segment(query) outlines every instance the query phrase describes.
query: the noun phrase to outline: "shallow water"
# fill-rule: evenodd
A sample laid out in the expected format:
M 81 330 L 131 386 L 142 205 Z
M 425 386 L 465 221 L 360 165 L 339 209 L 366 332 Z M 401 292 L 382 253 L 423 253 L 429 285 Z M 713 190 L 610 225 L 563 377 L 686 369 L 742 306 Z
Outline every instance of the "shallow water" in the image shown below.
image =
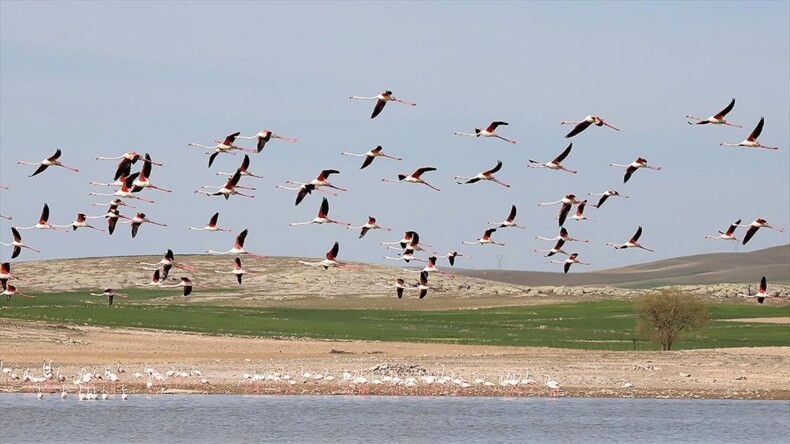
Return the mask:
M 574 398 L 502 398 L 302 396 L 182 395 L 131 395 L 126 402 L 116 396 L 106 401 L 80 401 L 73 395 L 63 402 L 56 394 L 37 401 L 35 394 L 2 394 L 0 398 L 0 441 L 4 444 L 27 442 L 143 442 L 192 443 L 215 442 L 415 443 L 488 442 L 502 443 L 543 442 L 656 442 L 735 442 L 790 443 L 790 401 L 688 400 Z

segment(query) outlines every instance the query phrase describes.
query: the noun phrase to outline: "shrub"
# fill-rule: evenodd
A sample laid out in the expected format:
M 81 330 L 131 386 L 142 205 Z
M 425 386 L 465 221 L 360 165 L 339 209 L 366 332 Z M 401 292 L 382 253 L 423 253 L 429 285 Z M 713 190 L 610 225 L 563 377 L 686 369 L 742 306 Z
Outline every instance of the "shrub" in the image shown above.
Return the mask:
M 660 342 L 663 351 L 668 351 L 681 333 L 701 329 L 707 324 L 708 316 L 705 304 L 697 297 L 685 294 L 675 288 L 664 289 L 645 295 L 637 302 L 636 309 L 638 316 L 636 334 Z

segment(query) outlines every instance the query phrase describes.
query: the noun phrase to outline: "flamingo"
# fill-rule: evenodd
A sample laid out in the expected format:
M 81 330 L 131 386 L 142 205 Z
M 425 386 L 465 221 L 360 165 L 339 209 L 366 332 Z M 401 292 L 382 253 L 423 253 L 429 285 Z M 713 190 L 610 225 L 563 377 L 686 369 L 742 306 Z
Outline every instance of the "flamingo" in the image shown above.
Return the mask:
M 108 211 L 104 217 L 108 218 L 107 219 L 108 229 L 109 236 L 113 234 L 116 226 L 119 219 L 123 218 L 128 220 L 129 218 L 127 216 L 121 215 L 118 209 L 111 207 Z
M 490 237 L 495 231 L 496 233 L 497 228 L 491 228 L 484 231 L 484 233 L 482 237 L 474 241 L 462 241 L 462 244 L 468 244 L 472 245 L 477 244 L 483 245 L 490 244 L 501 246 L 505 246 L 505 243 L 500 243 L 493 241 Z
M 221 232 L 230 232 L 230 229 L 222 229 L 217 227 L 217 221 L 219 216 L 219 212 L 215 212 L 210 219 L 208 223 L 205 227 L 201 228 L 191 227 L 187 228 L 190 230 L 200 231 Z
M 784 228 L 774 227 L 769 225 L 765 219 L 759 218 L 748 225 L 738 225 L 748 227 L 747 231 L 742 242 L 743 246 L 744 245 L 749 242 L 749 241 L 760 228 L 767 228 L 775 230 L 780 232 L 784 232 Z
M 105 231 L 105 230 L 97 228 L 91 225 L 86 222 L 87 216 L 83 213 L 78 213 L 75 220 L 69 225 L 62 226 L 65 227 L 71 226 L 73 231 L 75 231 L 79 228 L 89 228 L 98 231 Z
M 426 266 L 420 270 L 415 270 L 403 269 L 403 271 L 411 273 L 419 273 L 423 272 L 430 273 L 434 272 L 446 275 L 450 273 L 441 272 L 436 266 L 436 262 L 438 257 L 434 255 L 429 257 Z
M 581 203 L 574 194 L 568 194 L 561 199 L 557 201 L 551 202 L 544 202 L 538 203 L 538 206 L 544 206 L 562 203 L 559 213 L 558 218 L 559 222 L 559 226 L 562 227 L 571 209 L 572 205 Z
M 481 180 L 493 181 L 494 182 L 508 188 L 511 186 L 496 179 L 493 174 L 499 171 L 502 166 L 502 162 L 498 160 L 496 166 L 489 170 L 479 173 L 475 176 L 471 177 L 455 176 L 455 179 L 465 181 L 463 182 L 457 182 L 459 185 L 464 184 L 468 184 L 477 182 Z
M 13 220 L 13 217 L 9 216 L 0 215 L 0 218 L 5 219 L 11 221 L 9 220 Z
M 567 148 L 554 159 L 549 162 L 543 163 L 530 159 L 527 167 L 532 168 L 546 168 L 557 171 L 555 170 L 565 171 L 574 174 L 578 172 L 575 170 L 568 169 L 562 166 L 561 163 L 570 153 L 574 144 L 570 143 Z
M 597 116 L 589 115 L 582 120 L 577 122 L 569 121 L 562 121 L 561 125 L 571 124 L 576 126 L 564 137 L 570 138 L 582 132 L 586 129 L 592 124 L 594 124 L 599 127 L 606 126 L 616 131 L 620 131 L 619 129 L 607 123 L 601 118 Z
M 543 257 L 550 257 L 554 255 L 559 253 L 567 255 L 570 255 L 561 248 L 565 243 L 565 239 L 558 239 L 554 246 L 550 250 L 542 249 L 535 249 L 534 252 L 543 252 L 548 253 Z
M 335 241 L 332 248 L 327 252 L 324 260 L 316 262 L 299 261 L 297 262 L 304 265 L 313 266 L 322 266 L 326 271 L 330 267 L 335 267 L 343 269 L 350 269 L 350 266 L 336 261 L 339 251 L 339 243 Z
M 622 164 L 611 163 L 610 166 L 615 167 L 622 167 L 626 168 L 623 183 L 627 183 L 631 176 L 634 172 L 641 168 L 646 168 L 656 170 L 661 170 L 663 167 L 657 166 L 648 165 L 646 158 L 638 157 L 635 161 L 631 163 L 626 165 Z
M 298 139 L 278 135 L 266 129 L 259 131 L 256 135 L 250 136 L 241 136 L 237 134 L 236 138 L 243 139 L 256 139 L 256 143 L 257 153 L 262 152 L 266 144 L 272 139 L 277 139 L 282 140 L 286 142 L 292 143 L 296 143 Z
M 411 247 L 407 246 L 402 254 L 398 257 L 394 257 L 384 256 L 383 259 L 394 260 L 404 260 L 407 264 L 412 260 L 423 262 L 425 262 L 425 260 L 415 257 L 414 254 L 415 250 Z
M 108 288 L 103 291 L 103 293 L 90 293 L 91 296 L 106 296 L 108 299 L 109 306 L 113 304 L 114 297 L 117 296 L 125 298 L 128 297 L 128 294 L 119 293 L 115 292 L 110 288 Z
M 412 235 L 417 233 L 413 231 L 406 231 L 402 239 L 398 241 L 394 242 L 382 242 L 379 244 L 384 245 L 400 245 L 401 248 L 404 249 L 408 246 L 407 245 L 411 243 Z
M 0 283 L 4 289 L 9 280 L 13 279 L 22 280 L 18 277 L 10 274 L 11 270 L 10 262 L 3 262 L 0 266 Z M 33 281 L 27 280 L 26 282 L 29 283 Z
M 175 257 L 172 249 L 168 249 L 165 253 L 163 259 L 156 263 L 151 263 L 137 262 L 138 265 L 143 265 L 149 267 L 155 267 L 153 268 L 142 268 L 145 270 L 158 270 L 161 265 L 162 272 L 161 281 L 166 280 L 170 271 L 174 267 L 193 272 L 197 269 L 193 266 L 183 264 L 175 261 Z M 158 276 L 156 276 L 154 280 L 158 280 Z
M 74 172 L 80 172 L 77 168 L 70 167 L 62 164 L 59 160 L 62 153 L 60 149 L 57 149 L 55 153 L 51 156 L 39 162 L 35 162 L 19 161 L 16 163 L 19 165 L 29 165 L 38 166 L 34 173 L 27 177 L 32 177 L 37 175 L 41 173 L 51 166 L 59 166 L 65 168 Z
M 129 166 L 127 170 L 121 171 L 119 175 L 115 178 L 113 182 L 106 183 L 95 181 L 90 181 L 88 184 L 98 186 L 119 187 L 123 186 L 126 179 L 131 173 L 131 166 Z
M 564 261 L 556 261 L 552 260 L 551 263 L 557 263 L 564 264 L 564 273 L 567 274 L 572 264 L 577 263 L 583 265 L 591 265 L 590 263 L 582 262 L 577 259 L 579 253 L 573 253 Z
M 408 231 L 404 234 L 404 238 L 398 243 L 402 249 L 410 248 L 416 251 L 425 251 L 425 247 L 430 247 L 430 245 L 420 244 L 420 237 L 418 233 L 414 231 Z M 387 245 L 387 249 L 399 249 L 396 247 L 391 247 L 392 243 L 386 242 L 382 242 L 381 245 Z
M 419 299 L 423 299 L 427 294 L 429 289 L 428 280 L 428 273 L 424 270 L 420 275 L 420 279 L 417 287 L 416 288 L 420 291 L 419 295 Z
M 135 199 L 143 201 L 149 203 L 156 203 L 152 200 L 148 200 L 133 194 L 131 190 L 135 181 L 140 173 L 134 173 L 126 178 L 121 188 L 113 193 L 112 194 L 102 193 L 98 193 L 92 192 L 88 194 L 91 196 L 115 196 L 120 198 Z
M 376 283 L 376 285 L 386 288 L 390 289 L 395 288 L 398 299 L 402 299 L 404 289 L 408 288 L 405 283 L 403 279 L 398 278 L 395 284 L 391 285 L 384 284 L 380 283 Z
M 357 154 L 344 151 L 340 155 L 347 155 L 357 157 L 365 157 L 361 166 L 360 169 L 364 169 L 370 165 L 376 157 L 383 157 L 392 159 L 400 161 L 404 159 L 384 154 L 382 146 L 379 145 L 363 154 Z
M 328 181 L 329 176 L 333 174 L 337 174 L 341 173 L 337 170 L 331 169 L 325 169 L 320 172 L 318 176 L 309 183 L 315 186 L 316 188 L 321 187 L 326 187 L 334 189 L 341 191 L 347 191 L 347 189 L 341 188 L 336 186 L 332 184 Z M 301 184 L 298 182 L 288 181 L 285 183 L 296 184 Z
M 698 124 L 696 125 L 707 124 L 713 124 L 718 125 L 722 124 L 738 128 L 743 127 L 740 125 L 732 124 L 726 121 L 724 118 L 733 108 L 735 104 L 735 98 L 732 98 L 731 102 L 723 109 L 720 112 L 713 116 L 703 119 L 689 115 L 686 116 L 687 119 L 692 119 L 698 121 L 694 123 L 686 121 L 689 125 Z
M 718 231 L 719 235 L 715 236 L 706 235 L 704 239 L 719 239 L 737 241 L 739 240 L 733 236 L 733 234 L 737 227 L 740 226 L 741 220 L 742 219 L 738 219 L 738 220 L 731 224 L 729 226 L 726 232 Z
M 241 177 L 241 171 L 237 170 L 235 174 L 230 178 L 227 181 L 225 185 L 221 187 L 217 187 L 204 185 L 202 188 L 215 188 L 218 190 L 214 192 L 207 192 L 200 190 L 195 190 L 195 193 L 204 194 L 208 196 L 223 196 L 227 201 L 231 195 L 237 195 L 249 198 L 254 198 L 255 196 L 244 194 L 236 190 L 237 185 Z
M 741 294 L 738 296 L 751 297 L 755 297 L 758 303 L 763 304 L 766 298 L 772 297 L 767 293 L 767 281 L 765 276 L 763 276 L 760 281 L 759 290 L 756 294 L 752 294 L 750 285 L 747 294 Z
M 7 283 L 3 290 L 0 294 L 6 296 L 7 300 L 10 300 L 12 296 L 19 296 L 32 299 L 36 299 L 36 296 L 29 295 L 18 292 L 17 288 L 13 285 Z
M 154 272 L 152 278 L 153 279 L 149 282 L 136 284 L 136 285 L 141 286 L 154 286 L 159 287 L 163 284 L 160 281 L 160 270 L 157 268 Z
M 190 146 L 194 146 L 214 151 L 210 153 L 208 165 L 209 169 L 211 167 L 216 157 L 221 153 L 227 153 L 234 154 L 231 150 L 238 150 L 252 152 L 256 152 L 255 150 L 247 149 L 234 145 L 235 139 L 240 135 L 240 131 L 229 135 L 222 142 L 214 140 L 218 144 L 214 146 L 208 146 L 192 142 L 187 145 Z M 209 152 L 205 153 L 209 155 Z
M 282 189 L 294 191 L 298 191 L 297 196 L 295 202 L 295 206 L 298 206 L 306 196 L 316 190 L 332 196 L 337 196 L 337 194 L 318 188 L 312 183 L 299 183 L 291 181 L 288 182 L 300 185 L 297 187 L 287 187 L 282 185 L 278 185 L 274 188 L 278 189 Z
M 486 129 L 475 128 L 475 134 L 459 132 L 454 132 L 454 135 L 468 136 L 475 137 L 495 137 L 512 144 L 516 144 L 516 140 L 511 140 L 498 135 L 495 132 L 496 128 L 500 126 L 506 126 L 510 124 L 503 121 L 492 121 Z
M 105 203 L 93 203 L 93 206 L 113 206 L 117 208 L 119 206 L 126 206 L 130 208 L 137 208 L 133 206 L 125 203 L 121 200 L 122 199 L 116 198 L 109 202 Z M 103 217 L 105 216 L 101 216 L 99 217 Z
M 316 217 L 310 221 L 304 222 L 298 222 L 290 223 L 289 226 L 294 226 L 314 224 L 322 224 L 326 223 L 343 225 L 347 227 L 351 225 L 350 223 L 342 222 L 330 219 L 328 216 L 329 210 L 329 204 L 328 199 L 324 197 Z
M 48 204 L 45 203 L 42 209 L 41 215 L 38 223 L 32 226 L 28 227 L 15 227 L 20 230 L 37 229 L 50 229 L 60 231 L 65 231 L 57 229 L 63 226 L 59 226 L 48 223 L 49 215 L 50 212 Z
M 492 225 L 497 225 L 496 229 L 497 228 L 506 228 L 513 227 L 523 229 L 528 229 L 524 226 L 518 225 L 514 222 L 517 212 L 517 209 L 515 205 L 512 205 L 510 212 L 506 220 L 499 222 L 487 222 L 487 224 Z
M 350 99 L 371 100 L 377 100 L 373 111 L 370 118 L 372 119 L 378 116 L 384 108 L 387 102 L 392 101 L 412 106 L 416 106 L 416 103 L 409 102 L 401 100 L 392 95 L 392 91 L 387 90 L 376 96 L 372 97 L 355 96 L 351 96 Z
M 454 266 L 455 258 L 458 257 L 466 257 L 468 258 L 472 256 L 462 254 L 456 251 L 452 251 L 441 257 L 445 257 L 447 258 L 450 265 L 450 266 Z
M 237 256 L 234 260 L 234 269 L 231 271 L 219 271 L 215 270 L 215 273 L 226 274 L 234 274 L 240 286 L 242 282 L 243 275 L 249 273 L 242 268 L 241 260 Z
M 584 200 L 577 205 L 577 209 L 575 213 L 571 218 L 573 220 L 579 221 L 584 220 L 595 221 L 594 219 L 590 219 L 583 215 L 583 213 L 588 201 Z
M 96 157 L 96 160 L 121 160 L 117 165 L 114 177 L 117 180 L 122 175 L 128 175 L 131 169 L 131 166 L 137 162 L 141 157 L 137 152 L 127 152 L 120 156 L 116 157 Z M 142 161 L 159 166 L 163 166 L 163 164 L 154 162 L 150 158 L 143 158 Z
M 238 234 L 235 240 L 235 243 L 233 248 L 227 251 L 223 252 L 211 250 L 207 250 L 206 253 L 211 254 L 245 254 L 261 258 L 267 257 L 246 251 L 243 247 L 248 233 L 248 229 L 244 229 L 243 231 Z
M 418 183 L 423 184 L 435 190 L 436 191 L 440 191 L 440 189 L 433 186 L 424 181 L 421 177 L 423 173 L 438 170 L 434 167 L 420 167 L 416 171 L 410 175 L 398 174 L 398 179 L 397 181 L 386 178 L 381 179 L 383 182 L 404 183 Z
M 35 252 L 40 253 L 40 251 L 22 243 L 22 238 L 19 232 L 15 227 L 11 227 L 12 234 L 13 238 L 12 242 L 7 244 L 0 241 L 0 245 L 13 247 L 12 254 L 11 258 L 13 259 L 18 257 L 21 252 L 21 249 L 24 248 L 29 249 Z
M 588 193 L 588 195 L 595 196 L 601 196 L 597 204 L 593 205 L 597 208 L 600 208 L 606 200 L 610 197 L 616 197 L 629 198 L 629 196 L 621 195 L 618 191 L 610 189 L 602 193 Z
M 186 277 L 181 277 L 181 282 L 173 285 L 160 285 L 159 288 L 172 288 L 183 287 L 183 296 L 186 297 L 192 293 L 193 285 L 192 281 Z
M 380 229 L 386 231 L 391 231 L 392 229 L 387 227 L 383 227 L 377 224 L 375 217 L 369 215 L 367 223 L 363 225 L 358 227 L 349 226 L 346 228 L 353 229 L 357 229 L 361 230 L 359 235 L 359 239 L 363 238 L 367 233 L 368 231 L 376 229 Z
M 768 146 L 762 145 L 756 140 L 760 135 L 762 131 L 764 123 L 764 119 L 762 116 L 757 125 L 751 133 L 748 138 L 741 142 L 736 144 L 720 143 L 720 146 L 733 147 L 741 146 L 745 147 L 756 148 L 761 148 L 773 150 L 778 150 L 778 147 Z
M 582 240 L 573 238 L 569 236 L 567 229 L 561 226 L 560 231 L 558 236 L 553 238 L 549 238 L 538 236 L 534 238 L 537 239 L 552 241 L 562 240 L 566 242 L 577 241 L 575 242 L 589 243 L 589 240 Z
M 133 181 L 133 185 L 132 192 L 136 193 L 146 188 L 154 189 L 165 192 L 172 192 L 172 190 L 165 189 L 154 185 L 147 179 L 151 177 L 152 165 L 150 154 L 146 153 L 145 158 L 147 160 L 143 165 L 141 170 L 136 180 Z
M 637 230 L 630 240 L 623 244 L 607 243 L 606 246 L 612 246 L 616 249 L 636 248 L 640 248 L 646 250 L 650 252 L 654 252 L 654 250 L 646 248 L 639 244 L 638 241 L 642 233 L 642 228 L 640 225 Z
M 131 226 L 131 234 L 132 238 L 136 237 L 139 227 L 144 223 L 149 223 L 160 226 L 167 227 L 167 224 L 156 222 L 151 220 L 146 217 L 145 213 L 137 212 L 136 216 L 132 218 L 127 218 L 129 222 L 121 222 L 124 223 L 129 223 Z
M 547 378 L 546 379 L 545 385 L 549 388 L 550 392 L 550 396 L 558 396 L 558 393 L 560 388 L 560 384 L 556 381 L 552 380 L 550 380 L 548 375 L 543 375 Z
M 248 170 L 250 163 L 250 159 L 249 155 L 245 154 L 244 158 L 241 165 L 238 169 L 241 173 L 241 176 L 246 176 L 256 178 L 263 178 L 263 176 L 259 176 L 251 173 Z M 217 172 L 216 175 L 227 176 L 232 176 L 236 173 Z

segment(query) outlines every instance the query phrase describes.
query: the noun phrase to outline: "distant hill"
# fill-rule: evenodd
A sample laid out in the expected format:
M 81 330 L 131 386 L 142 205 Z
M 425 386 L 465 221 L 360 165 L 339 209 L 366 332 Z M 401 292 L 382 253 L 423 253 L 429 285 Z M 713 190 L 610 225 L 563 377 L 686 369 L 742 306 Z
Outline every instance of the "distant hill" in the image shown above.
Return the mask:
M 650 288 L 669 285 L 710 285 L 724 283 L 756 283 L 761 276 L 766 276 L 769 282 L 780 284 L 790 284 L 790 244 L 747 253 L 718 253 L 688 256 L 593 272 L 578 272 L 578 269 L 566 275 L 562 273 L 499 270 L 456 270 L 456 274 L 511 284 L 524 285 L 535 287 L 546 286 L 607 286 L 625 288 Z

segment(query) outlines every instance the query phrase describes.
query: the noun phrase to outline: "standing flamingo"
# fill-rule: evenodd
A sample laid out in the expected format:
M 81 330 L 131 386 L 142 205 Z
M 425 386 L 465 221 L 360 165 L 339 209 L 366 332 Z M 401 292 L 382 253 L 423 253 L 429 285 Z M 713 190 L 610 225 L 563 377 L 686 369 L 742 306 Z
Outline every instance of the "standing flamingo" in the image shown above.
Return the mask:
M 264 129 L 255 135 L 251 136 L 241 136 L 237 134 L 236 138 L 243 139 L 256 139 L 256 143 L 257 153 L 262 152 L 266 144 L 272 139 L 277 139 L 282 140 L 286 142 L 292 143 L 296 143 L 298 139 L 278 135 L 266 129 Z
M 574 174 L 578 172 L 575 170 L 568 169 L 562 166 L 561 163 L 570 153 L 574 144 L 570 143 L 567 148 L 554 159 L 549 162 L 543 163 L 530 159 L 527 167 L 532 168 L 547 168 L 552 170 L 556 170 L 565 171 Z
M 38 223 L 32 226 L 26 227 L 15 227 L 20 230 L 37 229 L 50 229 L 60 231 L 64 231 L 58 229 L 59 226 L 48 223 L 49 216 L 50 211 L 48 206 L 49 205 L 45 203 L 42 209 L 41 215 Z
M 145 214 L 141 212 L 138 212 L 135 217 L 128 219 L 128 222 L 121 222 L 131 224 L 131 234 L 132 238 L 136 237 L 139 227 L 144 223 L 149 223 L 160 226 L 166 227 L 168 225 L 153 221 L 147 218 Z
M 246 254 L 257 257 L 262 258 L 267 257 L 246 251 L 243 247 L 248 233 L 248 229 L 245 229 L 236 237 L 234 247 L 230 250 L 223 252 L 211 250 L 205 251 L 210 254 Z
M 146 188 L 154 189 L 165 192 L 172 192 L 172 190 L 165 189 L 154 185 L 148 180 L 150 177 L 152 169 L 152 164 L 150 155 L 147 152 L 145 156 L 146 161 L 143 165 L 141 170 L 136 180 L 133 181 L 133 187 L 131 191 L 135 193 L 141 191 Z
M 498 160 L 496 166 L 489 170 L 479 173 L 475 176 L 471 177 L 455 176 L 455 179 L 465 181 L 463 182 L 456 182 L 459 184 L 468 184 L 477 182 L 483 180 L 492 181 L 496 183 L 509 188 L 509 185 L 496 179 L 493 174 L 499 171 L 503 165 L 501 161 Z
M 576 241 L 577 242 L 589 243 L 589 240 L 582 240 L 573 238 L 569 236 L 567 229 L 561 226 L 560 231 L 558 236 L 553 238 L 549 238 L 538 236 L 535 237 L 535 239 L 538 239 L 551 241 L 562 240 L 566 242 Z
M 741 142 L 736 144 L 720 143 L 720 146 L 735 147 L 740 146 L 754 148 L 761 148 L 773 150 L 778 150 L 778 147 L 775 147 L 762 145 L 756 140 L 760 135 L 762 131 L 764 123 L 764 119 L 762 116 L 757 125 L 751 133 L 748 138 Z
M 183 287 L 183 296 L 185 297 L 189 296 L 192 292 L 193 288 L 193 283 L 189 278 L 185 277 L 181 277 L 181 281 L 177 284 L 171 285 L 160 285 L 159 288 L 172 288 Z
M 370 118 L 372 119 L 378 116 L 384 108 L 387 102 L 392 101 L 405 104 L 412 106 L 416 106 L 416 103 L 413 103 L 401 100 L 392 95 L 391 91 L 387 90 L 378 95 L 373 97 L 355 96 L 351 96 L 350 99 L 373 100 L 377 100 L 373 111 Z
M 492 121 L 486 129 L 475 128 L 475 134 L 459 132 L 455 132 L 454 135 L 468 136 L 475 137 L 495 137 L 512 144 L 516 144 L 516 140 L 511 140 L 498 135 L 495 132 L 496 128 L 500 126 L 506 126 L 510 124 L 503 121 Z
M 418 183 L 423 184 L 435 190 L 436 191 L 440 191 L 440 189 L 433 186 L 424 181 L 421 177 L 423 173 L 438 170 L 434 167 L 421 167 L 423 168 L 418 168 L 415 172 L 408 176 L 403 174 L 398 174 L 398 179 L 397 181 L 386 178 L 381 179 L 383 182 L 402 183 Z
M 215 270 L 215 273 L 226 274 L 233 274 L 235 275 L 239 285 L 241 285 L 242 281 L 243 275 L 249 273 L 243 269 L 240 258 L 236 257 L 234 260 L 234 269 L 231 271 L 219 271 Z
M 538 203 L 538 206 L 544 206 L 562 203 L 558 216 L 559 224 L 560 228 L 564 223 L 571 209 L 572 205 L 581 203 L 574 194 L 568 194 L 561 199 L 557 201 L 551 202 L 544 202 Z
M 329 204 L 328 199 L 324 197 L 316 217 L 310 221 L 304 222 L 298 222 L 290 223 L 289 226 L 294 226 L 314 224 L 322 224 L 326 223 L 343 225 L 346 226 L 350 226 L 350 223 L 333 220 L 328 217 L 329 211 Z
M 622 167 L 626 168 L 623 183 L 627 183 L 631 176 L 634 172 L 641 168 L 646 168 L 656 170 L 661 170 L 663 167 L 657 166 L 648 165 L 646 159 L 642 157 L 638 157 L 635 161 L 631 163 L 626 165 L 622 164 L 611 163 L 610 166 L 615 167 Z
M 471 245 L 478 244 L 482 245 L 491 244 L 501 246 L 505 246 L 505 243 L 499 243 L 494 241 L 490 238 L 493 233 L 497 231 L 496 227 L 485 230 L 485 231 L 482 237 L 474 241 L 462 241 L 462 244 L 467 244 Z
M 255 196 L 245 194 L 238 191 L 236 189 L 241 177 L 241 171 L 237 170 L 235 174 L 230 178 L 227 181 L 225 185 L 221 187 L 217 187 L 205 185 L 201 188 L 215 188 L 218 190 L 214 192 L 208 192 L 200 190 L 195 190 L 195 193 L 204 194 L 208 196 L 223 196 L 227 201 L 231 195 L 237 195 L 249 198 L 254 198 Z
M 545 257 L 550 257 L 554 255 L 559 253 L 567 255 L 570 255 L 561 248 L 565 243 L 565 239 L 559 239 L 556 243 L 552 248 L 548 250 L 544 249 L 535 249 L 534 252 L 543 252 L 547 253 Z
M 571 124 L 576 126 L 564 137 L 570 138 L 582 132 L 586 129 L 591 125 L 594 124 L 599 127 L 604 126 L 604 125 L 614 130 L 619 131 L 619 129 L 607 123 L 601 118 L 597 116 L 588 115 L 582 120 L 577 122 L 569 121 L 562 121 L 561 125 Z
M 391 228 L 381 226 L 377 224 L 375 217 L 369 215 L 367 223 L 363 225 L 358 227 L 349 226 L 346 228 L 353 229 L 360 229 L 359 239 L 364 237 L 368 231 L 375 229 L 380 229 L 386 231 L 391 231 Z
M 3 291 L 0 295 L 6 296 L 7 300 L 10 300 L 12 296 L 19 296 L 32 299 L 36 299 L 36 296 L 28 295 L 18 292 L 15 286 L 10 284 L 7 284 Z
M 90 293 L 91 296 L 104 296 L 108 298 L 108 304 L 112 306 L 114 298 L 116 296 L 125 298 L 128 297 L 128 294 L 118 293 L 114 292 L 112 288 L 108 288 L 103 291 L 103 293 Z
M 134 199 L 140 200 L 144 202 L 151 203 L 155 203 L 154 201 L 142 198 L 132 193 L 131 188 L 132 190 L 134 182 L 137 178 L 140 173 L 134 173 L 126 178 L 121 188 L 113 193 L 112 194 L 91 192 L 89 195 L 94 196 L 116 196 L 121 198 Z
M 499 222 L 487 222 L 487 224 L 492 225 L 497 225 L 496 229 L 497 228 L 507 228 L 512 227 L 524 229 L 528 229 L 524 226 L 518 225 L 514 222 L 517 212 L 517 209 L 515 205 L 512 205 L 510 212 L 506 220 Z
M 731 102 L 723 109 L 720 112 L 713 116 L 703 119 L 689 115 L 686 116 L 687 119 L 692 119 L 698 121 L 694 123 L 686 121 L 689 125 L 698 124 L 696 125 L 707 124 L 713 124 L 717 125 L 722 124 L 738 128 L 741 128 L 742 126 L 734 124 L 727 122 L 724 118 L 733 108 L 735 104 L 735 98 L 732 98 Z
M 618 191 L 609 189 L 603 193 L 588 193 L 588 195 L 595 196 L 601 196 L 597 204 L 593 205 L 597 208 L 600 208 L 606 200 L 610 197 L 616 197 L 629 198 L 629 196 L 621 195 Z
M 330 267 L 335 267 L 345 269 L 350 269 L 350 266 L 337 262 L 336 259 L 339 253 L 339 243 L 336 241 L 331 249 L 327 252 L 324 260 L 316 262 L 299 261 L 297 262 L 304 265 L 313 266 L 322 266 L 326 271 Z
M 263 178 L 263 176 L 259 176 L 251 173 L 248 170 L 250 163 L 250 159 L 249 155 L 245 154 L 244 158 L 241 165 L 238 169 L 241 173 L 241 176 L 246 176 L 256 178 Z M 228 176 L 232 176 L 236 173 L 217 172 L 216 175 Z
M 644 247 L 638 243 L 638 241 L 642 234 L 642 228 L 640 225 L 637 230 L 630 240 L 623 244 L 607 243 L 606 246 L 612 246 L 616 249 L 636 248 L 640 248 L 646 250 L 650 252 L 654 252 L 655 251 Z
M 38 166 L 34 173 L 28 176 L 29 177 L 35 176 L 44 171 L 51 166 L 59 166 L 65 168 L 74 172 L 79 172 L 78 168 L 75 168 L 64 165 L 58 160 L 62 154 L 60 149 L 57 149 L 55 153 L 50 157 L 39 162 L 34 162 L 18 161 L 17 164 L 20 165 L 31 165 Z
M 775 230 L 780 232 L 784 232 L 784 228 L 781 228 L 770 226 L 765 219 L 759 218 L 748 225 L 744 226 L 749 228 L 748 229 L 741 244 L 745 245 L 755 234 L 760 228 L 767 228 Z M 742 224 L 738 226 L 743 226 Z
M 11 227 L 12 234 L 13 238 L 12 242 L 7 244 L 0 242 L 0 245 L 7 246 L 11 246 L 13 247 L 11 259 L 18 257 L 21 252 L 21 249 L 24 248 L 29 249 L 35 252 L 40 253 L 40 251 L 26 245 L 22 242 L 22 238 L 19 232 L 15 227 Z
M 201 228 L 191 227 L 187 228 L 190 230 L 202 231 L 219 232 L 230 232 L 230 229 L 222 229 L 217 227 L 217 223 L 219 215 L 219 212 L 215 212 L 210 219 L 208 223 L 205 227 Z
M 346 155 L 358 157 L 365 157 L 361 166 L 360 169 L 363 169 L 370 165 L 376 157 L 383 157 L 393 159 L 399 161 L 403 159 L 397 157 L 391 156 L 384 153 L 382 146 L 379 145 L 363 154 L 356 154 L 344 151 L 340 155 Z
M 726 232 L 718 231 L 719 235 L 715 236 L 706 235 L 704 239 L 720 239 L 727 240 L 738 241 L 738 239 L 734 237 L 733 233 L 740 224 L 742 219 L 738 219 L 738 220 L 731 224 L 729 226 Z
M 579 253 L 573 253 L 564 261 L 556 261 L 552 260 L 551 263 L 557 263 L 564 264 L 564 273 L 567 274 L 572 264 L 577 263 L 583 265 L 591 265 L 590 263 L 579 261 L 577 258 Z

